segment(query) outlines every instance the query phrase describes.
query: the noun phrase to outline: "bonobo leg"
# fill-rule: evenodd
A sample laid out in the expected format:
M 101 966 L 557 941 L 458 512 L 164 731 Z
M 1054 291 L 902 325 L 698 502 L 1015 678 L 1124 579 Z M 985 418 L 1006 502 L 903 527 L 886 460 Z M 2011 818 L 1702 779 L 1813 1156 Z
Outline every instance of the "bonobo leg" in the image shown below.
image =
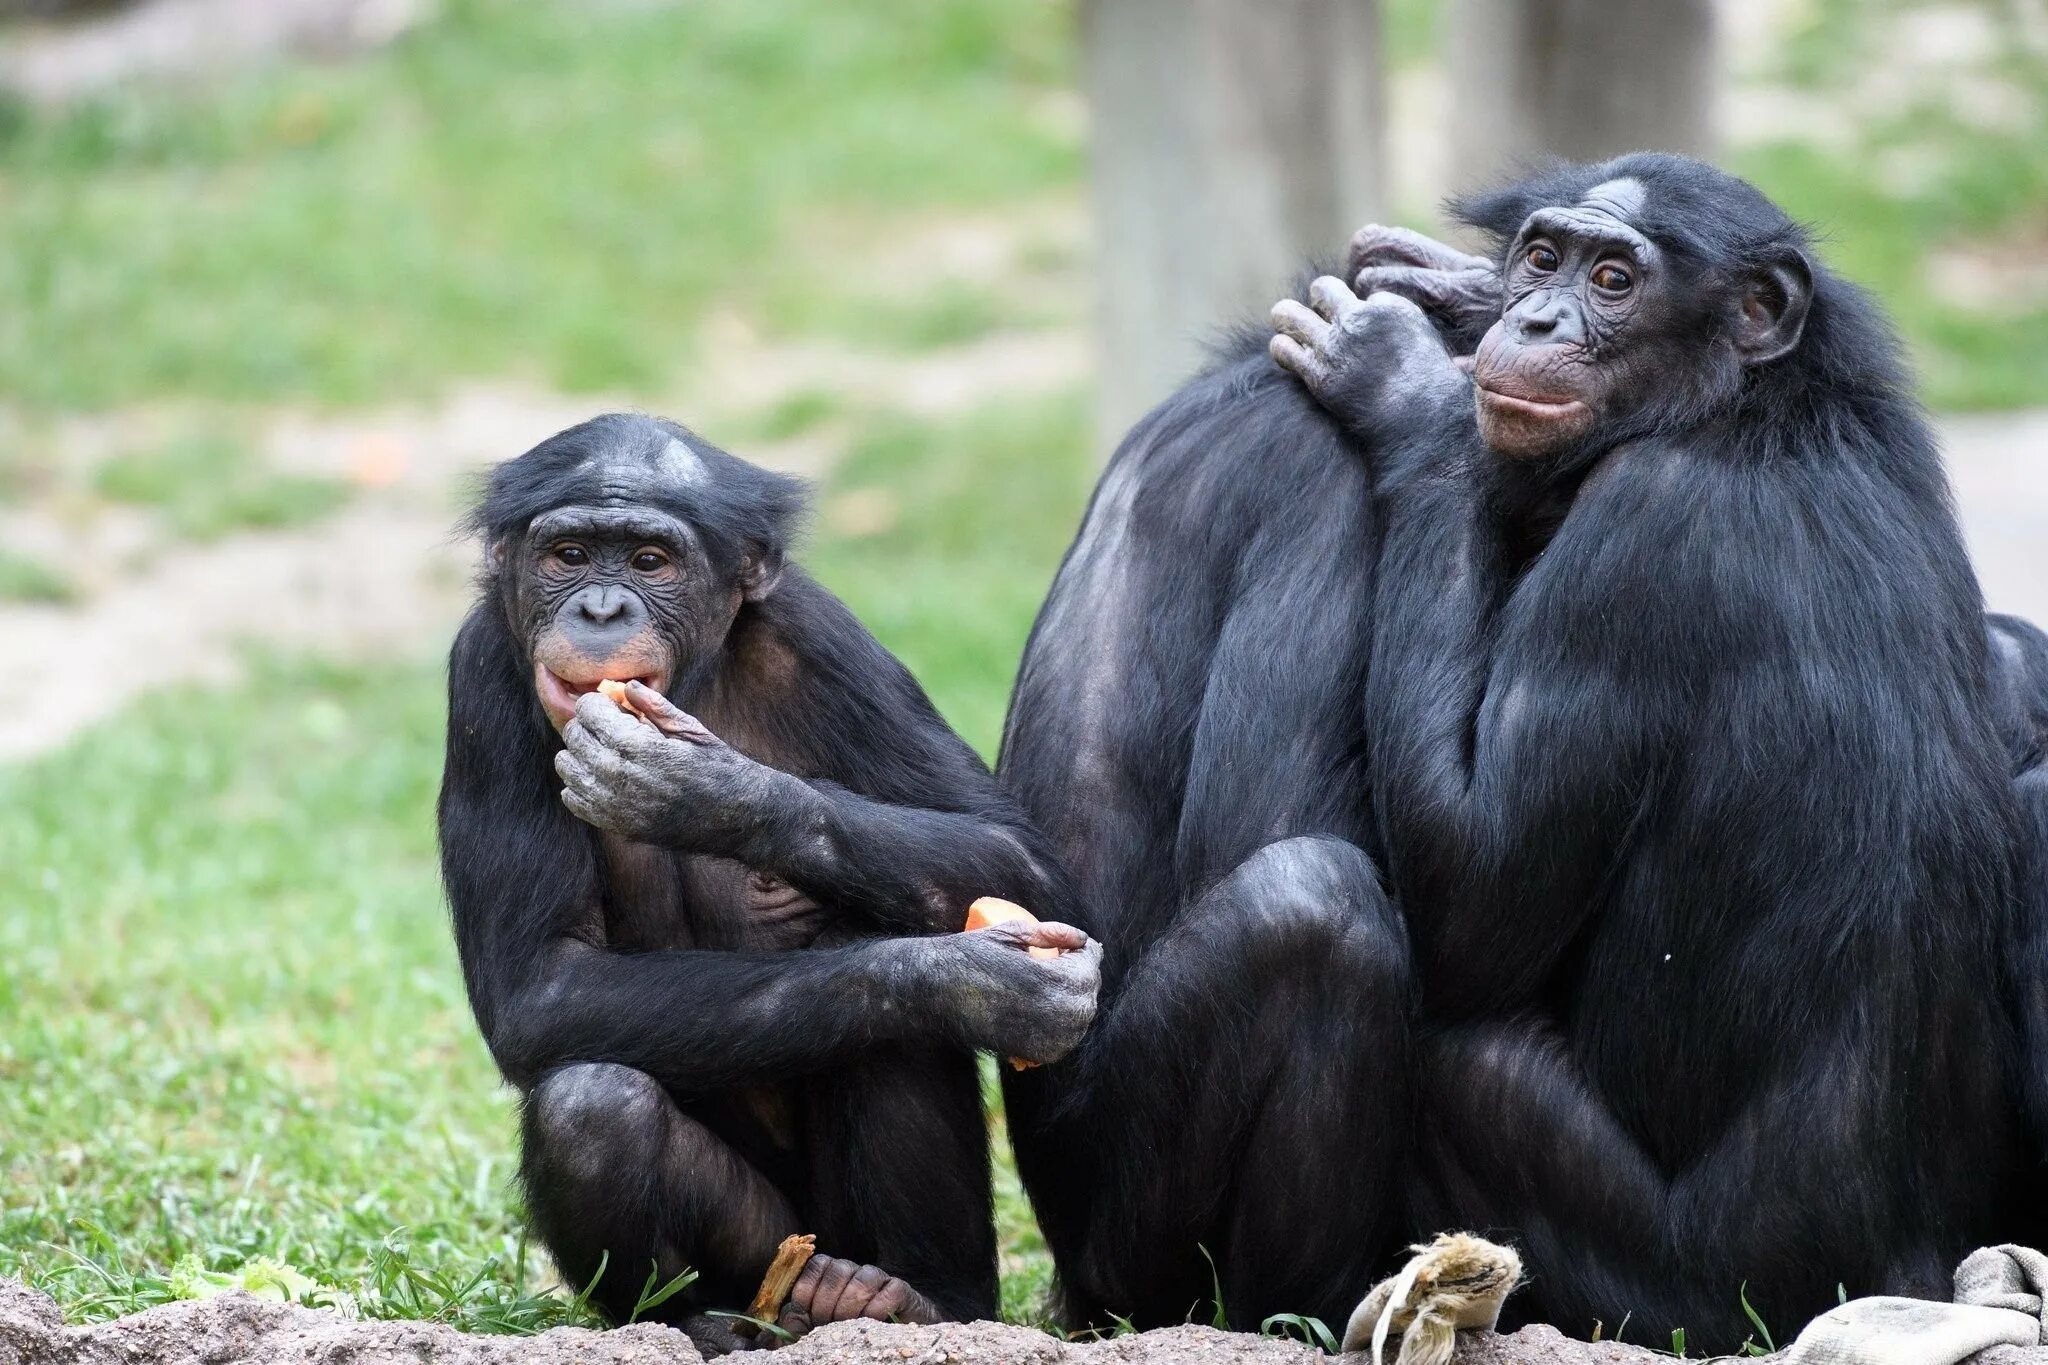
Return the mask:
M 970 1054 L 903 1046 L 878 1049 L 860 1064 L 809 1079 L 804 1140 L 810 1161 L 812 1197 L 805 1230 L 817 1233 L 819 1253 L 795 1288 L 783 1323 L 794 1330 L 859 1317 L 923 1322 L 993 1318 L 997 1310 L 997 1269 L 987 1129 L 975 1059 Z
M 1273 1313 L 1304 1313 L 1341 1323 L 1367 1287 L 1395 1237 L 1394 1172 L 1408 1129 L 1410 978 L 1406 932 L 1367 854 L 1337 839 L 1301 836 L 1261 847 L 1193 903 L 1132 967 L 1076 1057 L 1048 1071 L 1037 1130 L 1019 1147 L 1042 1159 L 1031 1175 L 1062 1275 L 1063 1317 L 1075 1325 L 1105 1325 L 1113 1313 L 1146 1328 L 1206 1317 L 1218 1283 L 1232 1325 L 1252 1329 Z
M 640 1071 L 609 1063 L 578 1063 L 550 1071 L 528 1095 L 524 1111 L 522 1177 L 533 1223 L 568 1283 L 580 1289 L 605 1267 L 592 1298 L 617 1323 L 631 1317 L 652 1268 L 659 1286 L 686 1268 L 698 1271 L 698 1281 L 647 1316 L 681 1322 L 704 1306 L 740 1310 L 749 1302 L 782 1237 L 800 1230 L 795 1210 L 779 1190 L 706 1127 L 681 1112 L 658 1082 Z M 693 1338 L 700 1329 L 719 1335 L 713 1323 L 691 1323 Z

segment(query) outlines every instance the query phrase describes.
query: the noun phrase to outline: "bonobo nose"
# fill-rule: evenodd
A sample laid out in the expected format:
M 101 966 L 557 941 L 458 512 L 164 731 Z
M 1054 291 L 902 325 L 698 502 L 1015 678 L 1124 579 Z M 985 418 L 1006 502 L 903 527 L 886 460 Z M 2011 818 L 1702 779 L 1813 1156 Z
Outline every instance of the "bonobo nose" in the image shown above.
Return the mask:
M 1575 342 L 1582 339 L 1582 331 L 1576 311 L 1567 300 L 1555 298 L 1527 300 L 1513 310 L 1512 317 L 1517 339 L 1530 343 L 1550 342 L 1554 343 Z
M 577 605 L 581 617 L 593 624 L 606 625 L 623 615 L 627 609 L 627 594 L 613 586 L 590 590 L 580 593 Z
M 582 589 L 562 608 L 558 619 L 561 627 L 571 638 L 581 642 L 581 647 L 595 654 L 604 654 L 645 625 L 646 611 L 639 598 L 628 589 L 618 585 L 592 585 Z

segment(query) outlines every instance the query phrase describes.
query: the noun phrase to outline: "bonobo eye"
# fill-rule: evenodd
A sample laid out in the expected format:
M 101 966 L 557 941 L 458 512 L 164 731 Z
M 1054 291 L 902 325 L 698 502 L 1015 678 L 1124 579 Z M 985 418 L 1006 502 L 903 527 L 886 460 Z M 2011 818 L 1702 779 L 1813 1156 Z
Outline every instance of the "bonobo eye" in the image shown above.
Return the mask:
M 635 553 L 631 562 L 634 569 L 643 573 L 655 573 L 668 566 L 670 560 L 664 552 L 649 548 L 643 548 Z
M 1610 294 L 1620 295 L 1629 291 L 1633 284 L 1633 276 L 1625 267 L 1613 262 L 1603 262 L 1592 271 L 1591 279 L 1596 288 Z
M 589 554 L 583 547 L 573 544 L 562 544 L 553 547 L 552 554 L 558 563 L 570 567 L 579 567 L 589 564 Z
M 1525 258 L 1528 265 L 1533 269 L 1541 273 L 1551 273 L 1558 269 L 1559 259 L 1557 252 L 1548 243 L 1538 242 L 1529 247 Z

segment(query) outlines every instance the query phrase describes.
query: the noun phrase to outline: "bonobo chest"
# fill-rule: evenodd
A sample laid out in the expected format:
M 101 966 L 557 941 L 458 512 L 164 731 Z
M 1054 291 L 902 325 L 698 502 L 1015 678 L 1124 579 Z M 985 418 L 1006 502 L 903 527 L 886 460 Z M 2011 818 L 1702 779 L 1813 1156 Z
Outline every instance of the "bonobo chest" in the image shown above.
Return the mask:
M 690 856 L 606 833 L 601 841 L 604 864 L 604 932 L 607 945 L 630 951 L 671 948 L 770 951 L 807 948 L 819 938 L 832 918 L 817 902 L 778 879 L 727 859 Z

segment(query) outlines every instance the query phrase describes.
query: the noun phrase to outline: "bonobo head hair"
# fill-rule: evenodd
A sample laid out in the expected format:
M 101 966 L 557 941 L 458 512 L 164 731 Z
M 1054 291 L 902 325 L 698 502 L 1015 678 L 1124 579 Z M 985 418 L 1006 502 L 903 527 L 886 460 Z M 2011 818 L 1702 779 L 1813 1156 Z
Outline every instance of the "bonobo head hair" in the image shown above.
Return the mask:
M 721 564 L 735 564 L 750 545 L 778 554 L 798 532 L 807 508 L 807 488 L 803 480 L 759 467 L 730 454 L 672 421 L 636 413 L 607 413 L 559 432 L 495 469 L 465 526 L 494 545 L 522 531 L 538 515 L 555 508 L 574 505 L 652 507 L 689 522 Z

